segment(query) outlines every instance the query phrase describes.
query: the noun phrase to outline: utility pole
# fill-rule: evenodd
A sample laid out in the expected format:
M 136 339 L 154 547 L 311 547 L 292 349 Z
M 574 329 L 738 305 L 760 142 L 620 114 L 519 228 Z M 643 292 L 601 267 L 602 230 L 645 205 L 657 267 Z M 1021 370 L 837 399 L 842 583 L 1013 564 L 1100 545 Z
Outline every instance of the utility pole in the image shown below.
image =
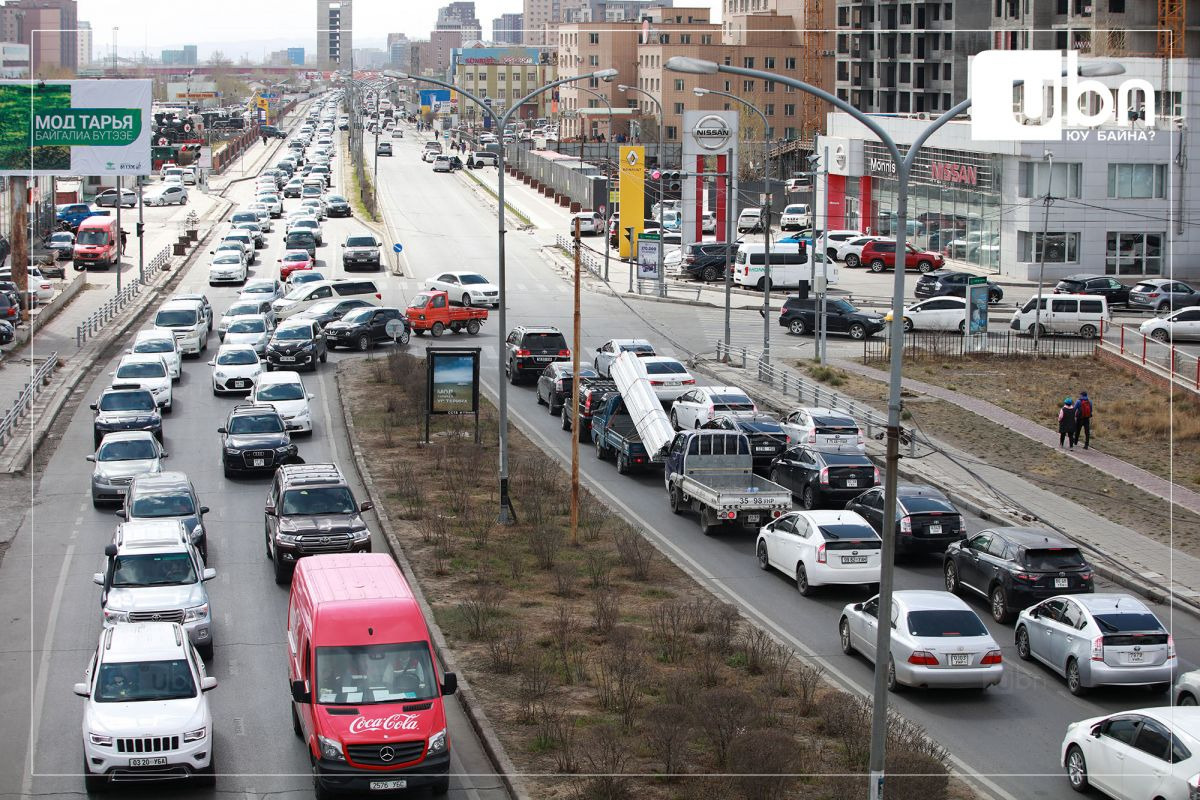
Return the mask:
M 581 314 L 580 278 L 581 268 L 581 222 L 577 217 L 574 221 L 573 341 L 572 350 L 572 388 L 570 404 L 562 409 L 561 413 L 577 415 L 579 406 L 580 380 Z M 572 544 L 578 547 L 579 507 L 580 490 L 579 471 L 579 437 L 575 428 L 578 423 L 576 418 L 572 423 L 571 450 L 570 530 Z
M 819 362 L 823 364 L 827 363 L 827 310 L 826 306 L 828 262 L 828 221 L 829 187 L 828 183 L 829 167 L 829 149 L 826 145 L 823 150 L 822 163 L 822 170 L 825 176 L 825 223 L 822 230 L 821 257 L 821 277 L 817 301 L 817 357 Z M 815 265 L 815 253 L 813 257 Z
M 138 187 L 138 221 L 136 227 L 136 235 L 138 242 L 138 256 L 139 278 L 140 283 L 146 283 L 144 255 L 144 176 L 139 175 L 135 177 Z
M 22 319 L 29 320 L 28 281 L 29 248 L 26 234 L 27 219 L 28 184 L 26 176 L 15 176 L 10 179 L 11 230 L 11 241 L 12 277 L 21 298 L 22 312 Z
M 1043 296 L 1044 286 L 1044 273 L 1046 258 L 1049 218 L 1049 211 L 1053 201 L 1052 194 L 1053 168 L 1053 154 L 1047 150 L 1043 157 L 1048 163 L 1047 191 L 1043 200 L 1044 210 L 1043 227 L 1039 257 L 1038 289 L 1036 295 L 1034 335 L 1034 348 L 1035 354 L 1039 354 L 1041 329 L 1040 319 L 1042 306 L 1046 302 Z
M 122 176 L 118 175 L 117 180 L 116 211 L 117 231 L 116 235 L 117 237 L 116 248 L 117 252 L 116 265 L 116 293 L 120 295 L 122 278 L 121 274 L 123 258 L 123 246 L 121 240 L 122 235 L 121 220 L 122 216 L 121 211 L 123 203 L 123 187 Z
M 737 213 L 734 205 L 737 197 L 732 166 L 734 164 L 735 150 L 731 148 L 728 152 L 726 162 L 729 172 L 726 182 L 726 242 L 732 247 L 735 237 L 735 220 Z M 729 363 L 729 350 L 731 343 L 731 309 L 732 271 L 732 258 L 727 257 L 727 262 L 725 270 L 725 290 L 724 333 L 726 362 Z

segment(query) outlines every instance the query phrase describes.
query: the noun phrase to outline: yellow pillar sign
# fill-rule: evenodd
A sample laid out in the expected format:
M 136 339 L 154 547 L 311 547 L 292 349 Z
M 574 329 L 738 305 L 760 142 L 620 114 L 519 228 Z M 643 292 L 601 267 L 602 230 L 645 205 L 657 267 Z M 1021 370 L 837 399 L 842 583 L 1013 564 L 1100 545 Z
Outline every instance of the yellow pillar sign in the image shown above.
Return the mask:
M 258 108 L 263 109 L 269 109 L 269 101 L 265 98 L 260 97 L 256 99 Z
M 619 148 L 619 200 L 618 243 L 620 258 L 628 258 L 636 247 L 637 236 L 644 229 L 645 200 L 644 195 L 645 174 L 644 169 L 644 147 L 640 145 L 626 145 Z M 626 235 L 631 227 L 632 231 L 627 239 Z

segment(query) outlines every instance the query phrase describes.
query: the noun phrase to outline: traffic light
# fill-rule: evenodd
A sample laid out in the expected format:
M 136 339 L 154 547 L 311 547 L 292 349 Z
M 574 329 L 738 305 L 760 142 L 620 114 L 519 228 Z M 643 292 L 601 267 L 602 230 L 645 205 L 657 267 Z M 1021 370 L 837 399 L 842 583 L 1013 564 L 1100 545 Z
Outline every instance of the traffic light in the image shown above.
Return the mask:
M 661 176 L 662 183 L 665 191 L 676 192 L 680 191 L 682 187 L 682 181 L 684 177 L 684 173 L 677 171 L 662 171 Z

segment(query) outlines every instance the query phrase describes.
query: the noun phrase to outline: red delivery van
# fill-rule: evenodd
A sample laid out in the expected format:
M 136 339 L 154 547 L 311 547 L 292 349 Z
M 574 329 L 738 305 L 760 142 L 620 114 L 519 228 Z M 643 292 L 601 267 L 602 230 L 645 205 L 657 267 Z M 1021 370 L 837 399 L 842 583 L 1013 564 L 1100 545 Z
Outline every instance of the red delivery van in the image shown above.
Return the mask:
M 294 730 L 307 745 L 318 799 L 342 793 L 376 794 L 428 786 L 438 795 L 449 790 L 450 743 L 442 697 L 457 691 L 456 674 L 441 672 L 421 609 L 393 558 L 383 553 L 317 554 L 298 561 L 292 582 L 288 618 L 289 673 Z
M 78 227 L 73 252 L 74 269 L 78 271 L 91 267 L 107 268 L 119 262 L 120 235 L 115 217 L 101 216 L 92 216 L 83 220 Z

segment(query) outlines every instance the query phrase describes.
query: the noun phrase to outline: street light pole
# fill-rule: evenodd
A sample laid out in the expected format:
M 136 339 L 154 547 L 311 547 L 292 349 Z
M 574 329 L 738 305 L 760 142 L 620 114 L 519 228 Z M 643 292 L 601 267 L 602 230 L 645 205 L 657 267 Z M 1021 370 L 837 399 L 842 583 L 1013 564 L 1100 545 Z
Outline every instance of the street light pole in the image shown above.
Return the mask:
M 665 247 L 663 221 L 665 201 L 664 182 L 664 143 L 663 139 L 664 125 L 664 114 L 661 102 L 646 90 L 620 83 L 617 88 L 623 92 L 632 91 L 646 97 L 657 109 L 657 131 L 658 137 L 656 159 L 658 175 L 658 224 L 659 236 L 657 264 L 660 286 L 660 294 L 665 296 L 665 276 L 664 271 Z M 630 264 L 629 292 L 633 293 L 633 276 L 636 269 L 636 256 L 635 252 Z M 631 252 L 636 244 L 631 241 Z
M 771 329 L 770 308 L 771 274 L 771 224 L 773 197 L 771 185 L 772 177 L 769 147 L 769 123 L 765 114 L 758 108 L 746 100 L 731 93 L 696 86 L 693 91 L 698 98 L 709 94 L 725 97 L 739 102 L 758 115 L 763 124 L 764 146 L 764 178 L 766 185 L 765 215 L 763 220 L 764 238 L 764 258 L 763 305 L 762 311 L 763 321 L 763 338 L 762 363 L 770 364 L 770 333 Z M 728 214 L 732 215 L 733 209 L 729 209 Z
M 1044 273 L 1046 257 L 1049 217 L 1049 211 L 1052 204 L 1053 158 L 1052 152 L 1046 151 L 1043 158 L 1049 163 L 1046 195 L 1043 200 L 1044 206 L 1044 212 L 1043 227 L 1039 257 L 1038 289 L 1035 298 L 1034 353 L 1039 353 L 1041 327 L 1040 320 L 1043 300 Z
M 891 635 L 890 623 L 894 580 L 895 536 L 901 405 L 902 347 L 893 346 L 890 351 L 886 440 L 884 502 L 881 537 L 882 545 L 876 633 L 872 720 L 869 765 L 869 795 L 872 800 L 882 800 L 884 793 L 885 750 L 888 718 L 887 701 Z M 928 139 L 946 124 L 970 108 L 973 99 L 964 99 L 942 114 L 918 135 L 903 156 L 896 143 L 874 118 L 827 91 L 797 79 L 771 72 L 721 64 L 701 59 L 677 56 L 669 59 L 665 65 L 669 71 L 710 76 L 719 72 L 782 83 L 823 100 L 857 120 L 876 136 L 889 152 L 896 166 L 897 194 L 897 230 L 895 238 L 897 258 L 905 258 L 909 178 L 917 155 Z M 903 340 L 904 262 L 900 261 L 894 271 L 890 340 L 894 343 Z M 1080 74 L 1091 76 L 1122 74 L 1125 68 L 1111 62 L 1096 62 L 1080 70 Z
M 506 309 L 506 282 L 505 223 L 506 217 L 505 194 L 505 149 L 502 143 L 498 153 L 498 180 L 497 189 L 498 211 L 498 282 L 499 294 L 497 334 L 498 338 L 498 376 L 499 502 L 498 523 L 507 525 L 515 523 L 516 519 L 509 492 L 508 433 L 508 410 L 505 353 L 505 342 L 507 334 Z M 420 81 L 453 90 L 477 106 L 495 122 L 501 133 L 512 115 L 519 113 L 520 108 L 528 101 L 559 86 L 592 78 L 611 78 L 618 74 L 616 69 L 609 68 L 576 76 L 561 78 L 536 89 L 514 103 L 503 115 L 498 117 L 491 107 L 480 98 L 451 83 L 427 76 L 411 76 L 402 72 L 385 71 L 387 77 Z
M 608 123 L 608 139 L 606 143 L 606 194 L 610 194 L 613 177 L 613 165 L 611 148 L 612 144 L 612 107 L 608 97 L 597 91 L 584 87 L 575 87 L 597 97 L 605 104 L 609 112 Z M 610 249 L 608 245 L 608 197 L 606 196 L 604 219 L 605 223 L 604 238 L 605 242 L 604 255 L 604 280 L 607 285 L 609 278 Z

